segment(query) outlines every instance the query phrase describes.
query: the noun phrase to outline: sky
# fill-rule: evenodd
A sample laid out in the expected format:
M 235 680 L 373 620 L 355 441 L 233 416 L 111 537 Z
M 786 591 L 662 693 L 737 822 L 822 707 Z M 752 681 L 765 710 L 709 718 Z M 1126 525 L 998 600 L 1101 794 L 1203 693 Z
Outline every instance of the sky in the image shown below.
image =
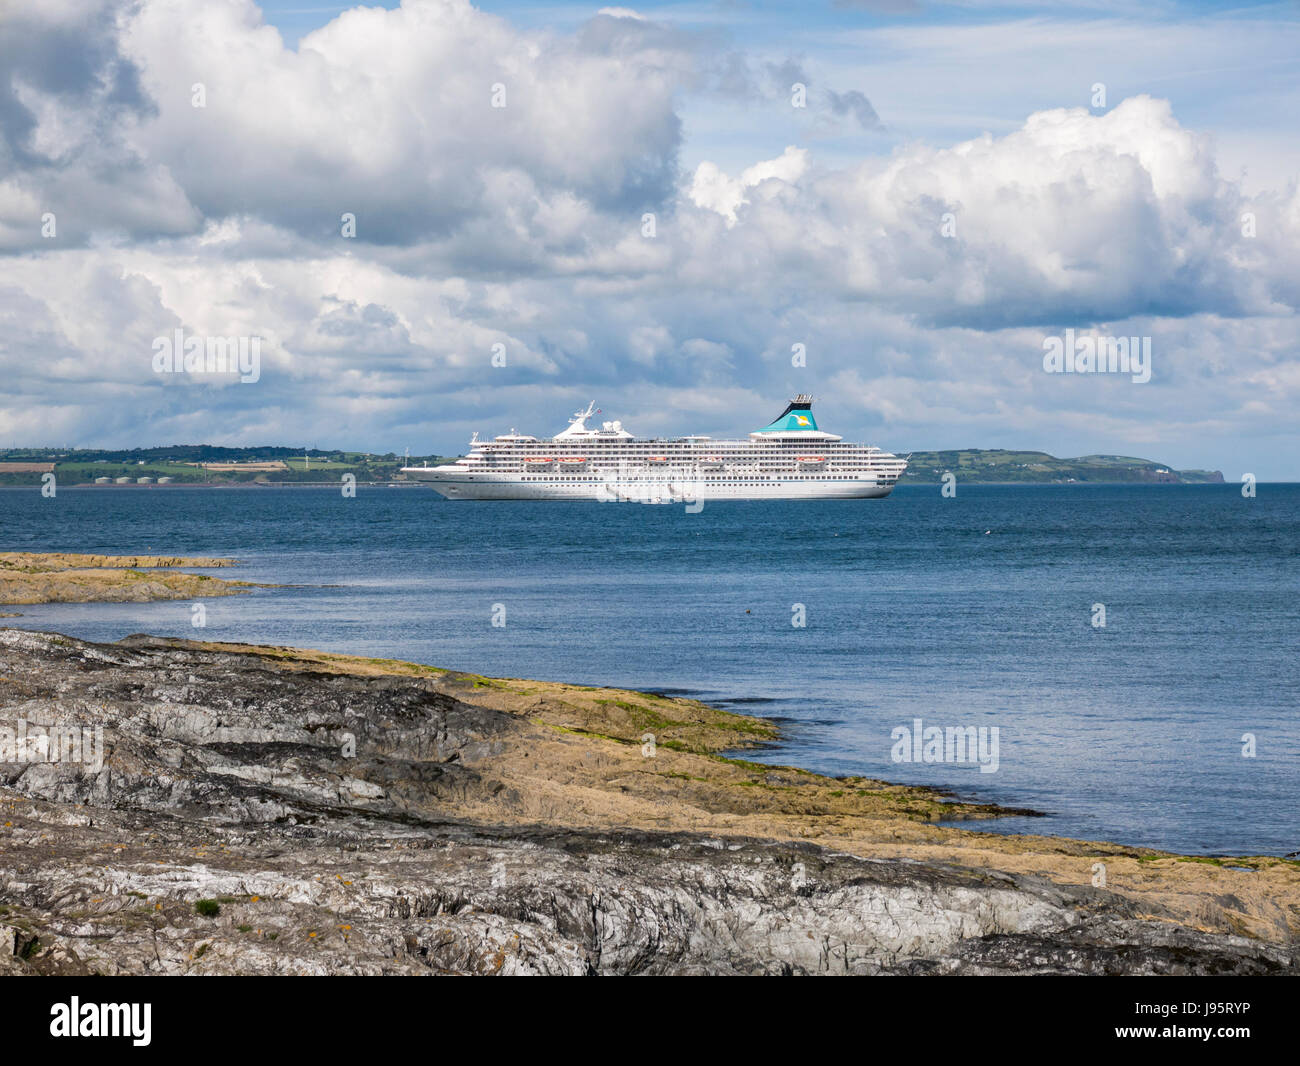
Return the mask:
M 6 0 L 0 17 L 0 445 L 123 447 L 205 442 L 459 454 L 471 432 L 552 434 L 590 400 L 639 436 L 741 435 L 770 421 L 794 393 L 813 393 L 821 428 L 896 451 L 982 446 L 1129 455 L 1267 480 L 1300 480 L 1300 137 L 1300 12 L 1294 4 L 932 4 L 919 0 L 641 4 L 635 7 L 424 0 L 360 7 L 285 0 Z M 1150 346 L 1150 373 L 1054 373 L 1043 362 L 1054 338 Z M 159 359 L 179 330 L 183 339 L 242 338 L 259 353 L 257 374 L 167 370 Z

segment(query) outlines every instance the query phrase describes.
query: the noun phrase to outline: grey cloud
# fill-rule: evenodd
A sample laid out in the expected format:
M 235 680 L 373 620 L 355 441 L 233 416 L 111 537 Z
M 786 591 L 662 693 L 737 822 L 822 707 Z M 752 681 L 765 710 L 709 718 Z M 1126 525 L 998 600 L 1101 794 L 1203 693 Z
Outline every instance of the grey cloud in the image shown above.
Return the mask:
M 864 130 L 874 130 L 880 128 L 881 122 L 875 110 L 866 96 L 858 90 L 851 90 L 844 93 L 828 92 L 832 110 L 837 115 L 851 115 Z
M 789 94 L 792 85 L 796 83 L 809 85 L 809 77 L 800 62 L 792 57 L 788 57 L 780 63 L 767 62 L 764 67 L 773 90 L 778 96 Z
M 138 68 L 115 49 L 114 10 L 109 3 L 87 3 L 82 8 L 47 15 L 36 9 L 15 5 L 4 13 L 4 33 L 0 35 L 0 71 L 4 74 L 0 90 L 0 132 L 3 136 L 3 153 L 13 165 L 55 162 L 30 143 L 37 118 L 19 96 L 26 90 L 58 98 L 63 104 L 95 118 L 94 132 L 97 137 L 110 136 L 114 123 L 125 114 L 143 118 L 152 113 L 152 103 L 141 90 Z

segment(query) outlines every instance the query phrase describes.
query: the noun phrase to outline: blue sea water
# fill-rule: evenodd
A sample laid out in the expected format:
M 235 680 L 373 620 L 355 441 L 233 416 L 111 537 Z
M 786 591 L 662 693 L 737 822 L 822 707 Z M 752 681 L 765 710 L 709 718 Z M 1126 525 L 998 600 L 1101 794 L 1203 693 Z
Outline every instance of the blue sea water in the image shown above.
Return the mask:
M 709 503 L 696 515 L 679 506 L 582 503 L 448 503 L 424 488 L 360 487 L 354 500 L 333 489 L 63 488 L 53 500 L 32 489 L 0 489 L 0 550 L 230 555 L 245 563 L 233 576 L 294 586 L 207 601 L 207 629 L 192 629 L 190 603 L 41 605 L 3 623 L 110 641 L 133 632 L 293 645 L 405 659 L 493 675 L 540 678 L 691 694 L 724 707 L 780 718 L 786 739 L 756 758 L 824 771 L 946 787 L 959 796 L 1046 811 L 1049 817 L 980 823 L 981 830 L 1045 832 L 1212 854 L 1286 854 L 1300 850 L 1300 597 L 1300 485 L 1262 485 L 1250 500 L 1235 486 L 1075 486 L 960 486 L 956 499 L 942 499 L 937 487 L 903 487 L 885 501 Z M 928 726 L 998 726 L 1000 763 L 994 774 L 969 764 L 894 762 L 891 732 L 919 718 Z M 1092 626 L 1096 603 L 1105 604 L 1106 627 Z M 1243 756 L 1244 734 L 1255 736 L 1256 756 Z M 491 625 L 496 604 L 505 606 L 505 627 Z M 791 625 L 801 603 L 807 626 Z

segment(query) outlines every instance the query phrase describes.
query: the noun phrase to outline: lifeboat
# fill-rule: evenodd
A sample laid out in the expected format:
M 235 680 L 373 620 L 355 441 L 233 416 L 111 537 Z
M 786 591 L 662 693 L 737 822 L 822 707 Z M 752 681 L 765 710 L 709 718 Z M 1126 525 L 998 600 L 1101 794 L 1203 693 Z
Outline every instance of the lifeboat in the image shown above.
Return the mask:
M 721 467 L 724 461 L 722 456 L 711 455 L 702 457 L 699 461 L 700 467 L 715 468 Z
M 587 457 L 562 457 L 557 460 L 562 466 L 571 468 L 587 464 Z
M 660 456 L 648 456 L 647 461 L 651 463 L 666 463 L 669 461 L 667 456 L 658 455 Z
M 826 456 L 800 456 L 795 459 L 799 465 L 812 466 L 824 464 L 826 461 Z
M 523 459 L 523 463 L 526 469 L 547 469 L 555 462 L 554 458 L 550 457 L 527 457 Z

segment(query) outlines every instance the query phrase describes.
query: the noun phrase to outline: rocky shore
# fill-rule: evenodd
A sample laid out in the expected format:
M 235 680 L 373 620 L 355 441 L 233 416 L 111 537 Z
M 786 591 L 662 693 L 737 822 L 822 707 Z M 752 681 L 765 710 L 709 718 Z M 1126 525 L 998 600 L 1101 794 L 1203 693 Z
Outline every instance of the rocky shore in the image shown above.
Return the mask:
M 6 628 L 0 631 L 0 974 L 879 973 L 1299 973 L 1300 867 L 1272 857 L 1199 862 L 1159 852 L 1040 836 L 1007 837 L 969 829 L 1004 812 L 988 806 L 946 803 L 938 793 L 859 778 L 835 779 L 722 755 L 775 739 L 774 725 L 688 701 L 626 691 L 479 677 L 405 663 L 289 649 L 214 644 L 140 636 L 110 645 Z
M 176 567 L 215 568 L 234 566 L 236 560 L 223 558 L 155 556 L 112 556 L 72 553 L 0 552 L 0 605 L 27 605 L 58 602 L 144 602 L 237 594 L 257 585 L 176 571 Z

